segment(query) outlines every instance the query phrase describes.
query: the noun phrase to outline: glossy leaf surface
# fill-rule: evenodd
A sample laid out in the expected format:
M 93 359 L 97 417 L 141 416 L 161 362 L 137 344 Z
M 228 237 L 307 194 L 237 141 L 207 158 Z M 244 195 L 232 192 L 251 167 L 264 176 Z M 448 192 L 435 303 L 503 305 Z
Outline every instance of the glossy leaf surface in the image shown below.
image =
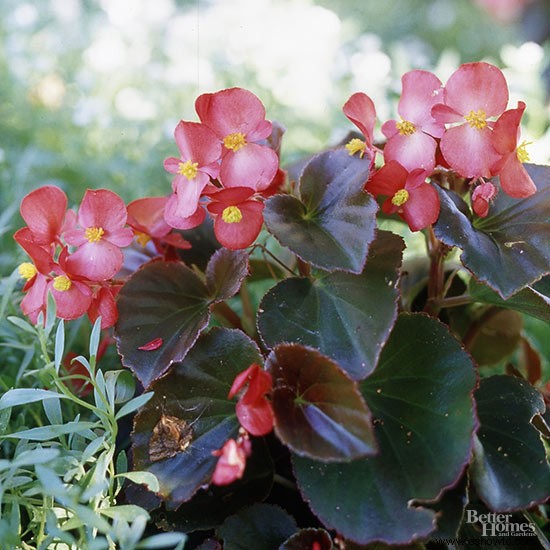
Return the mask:
M 366 260 L 369 246 L 374 237 L 376 223 L 375 214 L 378 208 L 376 201 L 362 189 L 369 176 L 369 159 L 350 155 L 344 148 L 320 153 L 309 162 L 301 175 L 299 188 L 300 198 L 289 195 L 277 195 L 267 200 L 264 217 L 267 228 L 280 242 L 305 261 L 329 271 L 338 270 L 360 273 Z
M 381 230 L 371 246 L 366 266 L 360 275 L 339 272 L 323 275 L 314 280 L 299 278 L 285 279 L 264 296 L 259 308 L 258 326 L 263 339 L 270 348 L 281 342 L 294 342 L 318 348 L 324 354 L 332 358 L 353 378 L 357 380 L 364 378 L 374 369 L 383 345 L 388 337 L 397 315 L 398 282 L 403 242 L 399 236 Z
M 478 493 L 490 509 L 497 511 L 517 510 L 530 507 L 534 503 L 543 501 L 550 496 L 550 470 L 539 431 L 530 423 L 534 416 L 544 412 L 545 406 L 542 397 L 532 386 L 522 379 L 510 376 L 500 375 L 481 380 L 480 386 L 475 395 L 480 424 L 474 447 L 474 458 L 470 472 L 472 481 Z
M 527 198 L 519 200 L 509 197 L 500 191 L 491 206 L 488 217 L 471 219 L 464 201 L 451 192 L 439 188 L 441 207 L 440 217 L 434 227 L 436 236 L 446 244 L 462 248 L 461 262 L 474 274 L 477 279 L 489 285 L 504 299 L 508 298 L 524 287 L 533 283 L 548 273 L 550 253 L 550 226 L 547 221 L 550 208 L 550 167 L 531 165 L 526 168 L 537 186 L 538 192 Z
M 266 361 L 266 369 L 272 374 L 273 382 L 272 403 L 275 416 L 275 431 L 279 439 L 299 455 L 326 461 L 348 461 L 363 456 L 375 454 L 376 450 L 370 414 L 355 383 L 331 360 L 314 349 L 297 344 L 281 344 L 275 348 Z
M 379 541 L 395 544 L 404 544 L 429 534 L 434 528 L 434 511 L 409 506 L 410 500 L 431 500 L 436 498 L 442 489 L 455 483 L 469 460 L 472 434 L 475 424 L 472 393 L 475 383 L 474 367 L 469 356 L 441 323 L 421 314 L 401 315 L 384 349 L 375 372 L 361 384 L 362 393 L 374 417 L 375 434 L 380 450 L 378 455 L 347 463 L 327 464 L 296 456 L 292 458 L 300 489 L 314 512 L 328 528 L 334 527 L 347 538 L 363 544 Z
M 201 336 L 183 362 L 176 364 L 168 374 L 153 384 L 154 396 L 136 416 L 134 423 L 133 441 L 134 469 L 149 471 L 157 476 L 160 486 L 160 495 L 166 499 L 170 508 L 190 499 L 201 486 L 209 482 L 218 459 L 210 453 L 215 450 L 220 449 L 228 438 L 237 437 L 238 423 L 235 413 L 235 402 L 226 398 L 235 376 L 253 363 L 262 364 L 262 358 L 256 345 L 241 331 L 216 328 Z M 163 415 L 185 420 L 192 428 L 192 436 L 188 447 L 170 457 L 151 461 L 151 443 L 153 431 Z

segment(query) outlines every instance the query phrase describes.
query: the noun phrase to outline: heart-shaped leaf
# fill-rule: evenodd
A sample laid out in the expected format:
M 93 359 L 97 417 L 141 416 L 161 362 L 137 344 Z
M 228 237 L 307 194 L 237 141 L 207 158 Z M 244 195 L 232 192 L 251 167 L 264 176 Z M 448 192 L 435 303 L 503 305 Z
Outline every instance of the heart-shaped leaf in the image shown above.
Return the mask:
M 504 300 L 495 292 L 485 285 L 478 283 L 472 278 L 469 284 L 469 292 L 473 299 L 476 301 L 514 310 L 537 318 L 550 324 L 550 298 L 533 287 L 528 287 L 518 292 L 508 299 Z
M 270 347 L 282 342 L 295 342 L 314 347 L 333 359 L 355 380 L 365 378 L 373 369 L 397 316 L 398 283 L 403 243 L 401 238 L 389 232 L 381 231 L 371 246 L 366 266 L 360 275 L 338 272 L 322 276 L 315 280 L 292 278 L 284 280 L 265 295 L 259 308 L 258 327 L 263 340 Z
M 469 356 L 442 323 L 421 314 L 405 314 L 400 316 L 382 352 L 378 366 L 370 377 L 361 383 L 362 393 L 374 417 L 375 434 L 379 447 L 378 455 L 348 463 L 328 464 L 293 455 L 296 476 L 302 493 L 314 512 L 328 528 L 334 528 L 345 537 L 363 544 L 379 541 L 395 544 L 404 544 L 428 535 L 434 528 L 434 511 L 409 505 L 411 500 L 434 500 L 443 489 L 455 483 L 469 460 L 472 434 L 475 426 L 472 392 L 475 384 L 474 366 Z
M 531 423 L 533 416 L 544 413 L 545 407 L 542 397 L 530 384 L 519 378 L 502 375 L 481 380 L 480 386 L 475 394 L 480 425 L 474 448 L 474 458 L 470 471 L 472 481 L 479 495 L 491 510 L 500 512 L 524 509 L 544 500 L 550 496 L 550 468 L 546 458 L 545 450 L 538 431 Z
M 511 198 L 500 191 L 490 209 L 490 215 L 486 218 L 477 218 L 472 222 L 464 201 L 451 192 L 439 188 L 441 210 L 439 218 L 434 227 L 436 237 L 448 245 L 456 246 L 462 249 L 461 261 L 480 281 L 485 282 L 503 298 L 507 299 L 519 290 L 538 280 L 549 272 L 550 242 L 550 226 L 547 222 L 548 214 L 550 210 L 550 167 L 529 165 L 526 167 L 538 189 L 534 195 L 520 200 Z
M 270 371 L 273 379 L 272 403 L 275 416 L 275 431 L 279 439 L 299 455 L 326 461 L 348 461 L 363 456 L 374 454 L 376 449 L 372 428 L 370 414 L 354 382 L 331 360 L 314 349 L 297 344 L 281 344 L 275 348 L 266 361 L 266 369 Z
M 239 513 L 226 519 L 224 523 L 217 529 L 217 536 L 224 541 L 223 550 L 241 550 L 245 549 L 264 550 L 272 550 L 279 547 L 287 538 L 297 531 L 296 521 L 280 507 L 268 504 L 258 503 L 243 510 Z
M 351 155 L 342 148 L 321 153 L 312 159 L 305 168 L 300 179 L 300 198 L 287 195 L 277 195 L 268 199 L 264 212 L 264 219 L 268 230 L 284 245 L 305 261 L 328 271 L 339 270 L 360 273 L 366 261 L 369 245 L 373 239 L 376 225 L 375 216 L 378 207 L 376 201 L 362 189 L 369 176 L 369 159 Z
M 114 332 L 123 364 L 135 374 L 145 387 L 164 373 L 173 362 L 181 361 L 195 342 L 199 334 L 208 324 L 210 317 L 210 306 L 214 303 L 227 299 L 238 290 L 248 268 L 247 255 L 240 252 L 220 251 L 213 255 L 207 267 L 207 285 L 190 269 L 180 262 L 168 262 L 160 261 L 147 264 L 133 275 L 120 291 L 118 301 L 119 318 Z
M 177 363 L 171 371 L 152 385 L 154 396 L 135 417 L 133 437 L 134 469 L 153 472 L 159 480 L 161 496 L 166 500 L 169 507 L 176 507 L 181 503 L 190 499 L 202 485 L 209 482 L 218 459 L 211 452 L 220 449 L 229 438 L 236 436 L 239 424 L 235 414 L 235 402 L 228 400 L 227 396 L 235 376 L 253 363 L 262 364 L 262 358 L 256 345 L 243 333 L 237 330 L 215 328 L 200 337 L 183 362 Z M 159 430 L 168 419 L 177 429 L 172 431 L 168 425 L 165 430 Z M 159 440 L 159 435 L 165 435 L 166 441 Z

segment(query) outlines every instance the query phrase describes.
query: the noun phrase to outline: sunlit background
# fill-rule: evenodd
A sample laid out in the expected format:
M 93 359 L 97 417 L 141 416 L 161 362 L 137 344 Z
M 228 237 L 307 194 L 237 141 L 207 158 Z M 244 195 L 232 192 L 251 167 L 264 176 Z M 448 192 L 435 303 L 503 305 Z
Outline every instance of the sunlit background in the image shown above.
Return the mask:
M 432 69 L 444 81 L 461 62 L 485 60 L 503 67 L 510 87 L 513 107 L 519 98 L 527 102 L 522 139 L 529 139 L 531 160 L 546 164 L 550 153 L 549 60 L 550 9 L 548 0 L 127 0 L 2 0 L 0 7 L 0 31 L 3 46 L 0 55 L 0 216 L 2 274 L 9 273 L 20 258 L 14 257 L 11 236 L 21 222 L 17 212 L 20 199 L 31 189 L 50 182 L 63 187 L 73 202 L 79 201 L 86 187 L 108 187 L 128 201 L 141 196 L 167 194 L 170 180 L 162 166 L 163 158 L 176 152 L 171 133 L 179 119 L 196 120 L 194 100 L 198 94 L 232 86 L 247 87 L 263 100 L 269 117 L 286 127 L 282 159 L 286 164 L 337 142 L 352 128 L 340 109 L 351 93 L 361 90 L 373 97 L 381 120 L 394 116 L 402 73 L 414 68 Z

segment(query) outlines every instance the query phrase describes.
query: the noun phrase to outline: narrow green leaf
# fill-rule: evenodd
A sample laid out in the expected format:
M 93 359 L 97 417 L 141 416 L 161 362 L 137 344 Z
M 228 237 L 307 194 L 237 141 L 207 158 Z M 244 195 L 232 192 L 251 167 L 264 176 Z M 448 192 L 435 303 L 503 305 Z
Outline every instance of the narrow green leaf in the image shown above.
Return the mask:
M 153 473 L 144 471 L 134 471 L 132 472 L 126 472 L 118 474 L 117 473 L 118 477 L 123 477 L 128 479 L 135 483 L 139 484 L 143 484 L 147 486 L 150 491 L 157 493 L 160 489 L 159 483 L 157 477 Z
M 64 321 L 60 319 L 58 326 L 56 330 L 55 344 L 54 351 L 54 364 L 56 372 L 58 373 L 63 359 L 64 353 L 65 340 Z
M 153 396 L 155 394 L 152 392 L 148 392 L 134 398 L 123 405 L 118 411 L 115 416 L 117 420 L 135 411 L 146 404 Z
M 32 428 L 5 435 L 2 437 L 18 439 L 26 439 L 36 441 L 47 441 L 52 439 L 56 439 L 61 435 L 76 433 L 83 435 L 89 432 L 84 431 L 97 427 L 97 423 L 79 421 L 81 422 L 70 422 L 60 425 L 51 425 Z
M 65 396 L 49 390 L 36 389 L 32 388 L 20 388 L 9 390 L 0 397 L 0 410 L 16 406 L 44 400 L 47 399 L 56 399 L 65 398 Z
M 12 316 L 8 316 L 7 319 L 10 323 L 27 332 L 36 336 L 37 335 L 36 328 L 30 324 L 26 321 L 18 317 Z

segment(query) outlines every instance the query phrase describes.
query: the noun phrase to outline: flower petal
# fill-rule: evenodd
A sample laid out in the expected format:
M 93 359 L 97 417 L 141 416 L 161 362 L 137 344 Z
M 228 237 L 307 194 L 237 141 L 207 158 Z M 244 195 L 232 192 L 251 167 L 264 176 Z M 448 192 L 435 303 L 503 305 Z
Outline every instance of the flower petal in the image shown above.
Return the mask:
M 402 135 L 398 133 L 391 137 L 384 148 L 384 158 L 386 161 L 393 160 L 398 162 L 409 171 L 419 168 L 431 172 L 435 166 L 435 154 L 437 146 L 436 141 L 431 136 L 420 131 L 417 131 L 410 135 Z
M 374 142 L 373 133 L 376 120 L 376 112 L 374 104 L 371 98 L 363 92 L 357 92 L 351 96 L 343 106 L 343 111 L 346 117 L 357 126 L 365 138 L 368 148 L 371 149 Z
M 79 248 L 66 259 L 66 269 L 70 274 L 89 279 L 93 281 L 104 281 L 110 279 L 115 276 L 122 267 L 123 259 L 123 254 L 119 247 L 112 244 L 104 239 L 96 242 L 87 242 Z
M 124 201 L 115 193 L 107 189 L 102 189 L 94 190 L 88 189 L 85 194 L 79 209 L 78 216 L 78 221 L 81 227 L 85 228 L 92 227 L 102 228 L 106 231 L 112 231 L 124 227 L 127 217 L 126 207 Z
M 418 231 L 436 222 L 438 218 L 440 210 L 440 204 L 439 197 L 436 190 L 430 184 L 425 184 L 413 189 L 409 193 L 409 198 L 403 206 L 403 211 L 402 216 L 408 224 L 411 231 Z
M 173 228 L 184 230 L 194 228 L 202 224 L 206 216 L 206 211 L 199 205 L 195 211 L 189 216 L 183 218 L 178 211 L 178 200 L 176 195 L 172 193 L 167 202 L 164 211 L 164 217 L 166 222 Z
M 407 170 L 396 161 L 390 159 L 383 167 L 379 169 L 367 183 L 365 186 L 365 190 L 375 196 L 382 195 L 391 197 L 400 189 L 404 188 L 408 175 Z
M 488 126 L 482 129 L 473 128 L 468 124 L 463 124 L 447 130 L 441 139 L 440 145 L 442 153 L 449 165 L 462 176 L 467 178 L 486 177 L 491 177 L 492 173 L 491 168 L 501 158 L 492 145 L 492 131 Z
M 536 186 L 523 165 L 519 160 L 514 152 L 508 156 L 507 160 L 501 169 L 499 175 L 500 183 L 503 190 L 506 194 L 514 198 L 524 198 L 533 195 L 537 190 Z
M 251 434 L 255 436 L 261 436 L 269 434 L 273 428 L 274 418 L 274 414 L 270 403 L 265 397 L 248 404 L 242 400 L 237 403 L 236 410 L 237 417 L 241 425 Z
M 34 241 L 41 244 L 49 244 L 55 241 L 61 231 L 63 224 L 67 207 L 67 197 L 61 189 L 55 186 L 51 186 L 47 185 L 39 188 L 27 194 L 23 199 L 20 206 L 20 213 L 26 223 L 33 234 Z
M 261 191 L 267 188 L 277 173 L 279 162 L 277 154 L 270 148 L 266 146 L 255 144 L 249 144 L 235 152 L 229 151 L 223 158 L 220 173 L 220 179 L 225 187 L 245 186 L 256 190 Z
M 238 207 L 241 212 L 243 218 L 238 222 L 230 223 L 226 223 L 223 219 L 222 215 L 217 215 L 214 222 L 214 232 L 217 239 L 223 247 L 233 250 L 237 250 L 245 248 L 249 246 L 255 241 L 261 230 L 263 222 L 263 214 L 264 205 L 259 202 L 250 200 L 239 204 Z
M 128 215 L 128 224 L 136 230 L 154 237 L 159 238 L 166 236 L 171 231 L 171 227 L 164 221 L 164 210 L 168 197 L 147 197 L 132 201 L 127 207 Z
M 207 126 L 203 124 L 194 122 L 180 121 L 176 127 L 174 134 L 176 143 L 181 153 L 181 157 L 185 161 L 189 160 L 193 162 L 198 162 L 200 167 L 213 163 L 220 159 L 222 152 L 222 146 L 216 134 Z
M 67 291 L 58 291 L 51 285 L 49 289 L 52 293 L 56 304 L 56 316 L 61 319 L 68 320 L 76 319 L 83 315 L 89 309 L 91 302 L 91 290 L 84 284 L 73 280 L 71 286 Z
M 525 103 L 520 101 L 517 108 L 505 111 L 496 121 L 493 128 L 492 141 L 494 147 L 498 152 L 502 154 L 515 152 L 517 145 L 520 128 L 520 122 L 526 107 Z
M 471 111 L 483 110 L 487 117 L 498 116 L 505 110 L 509 95 L 506 80 L 501 70 L 495 66 L 484 62 L 475 62 L 461 65 L 449 78 L 446 85 L 444 94 L 445 104 L 464 116 Z

